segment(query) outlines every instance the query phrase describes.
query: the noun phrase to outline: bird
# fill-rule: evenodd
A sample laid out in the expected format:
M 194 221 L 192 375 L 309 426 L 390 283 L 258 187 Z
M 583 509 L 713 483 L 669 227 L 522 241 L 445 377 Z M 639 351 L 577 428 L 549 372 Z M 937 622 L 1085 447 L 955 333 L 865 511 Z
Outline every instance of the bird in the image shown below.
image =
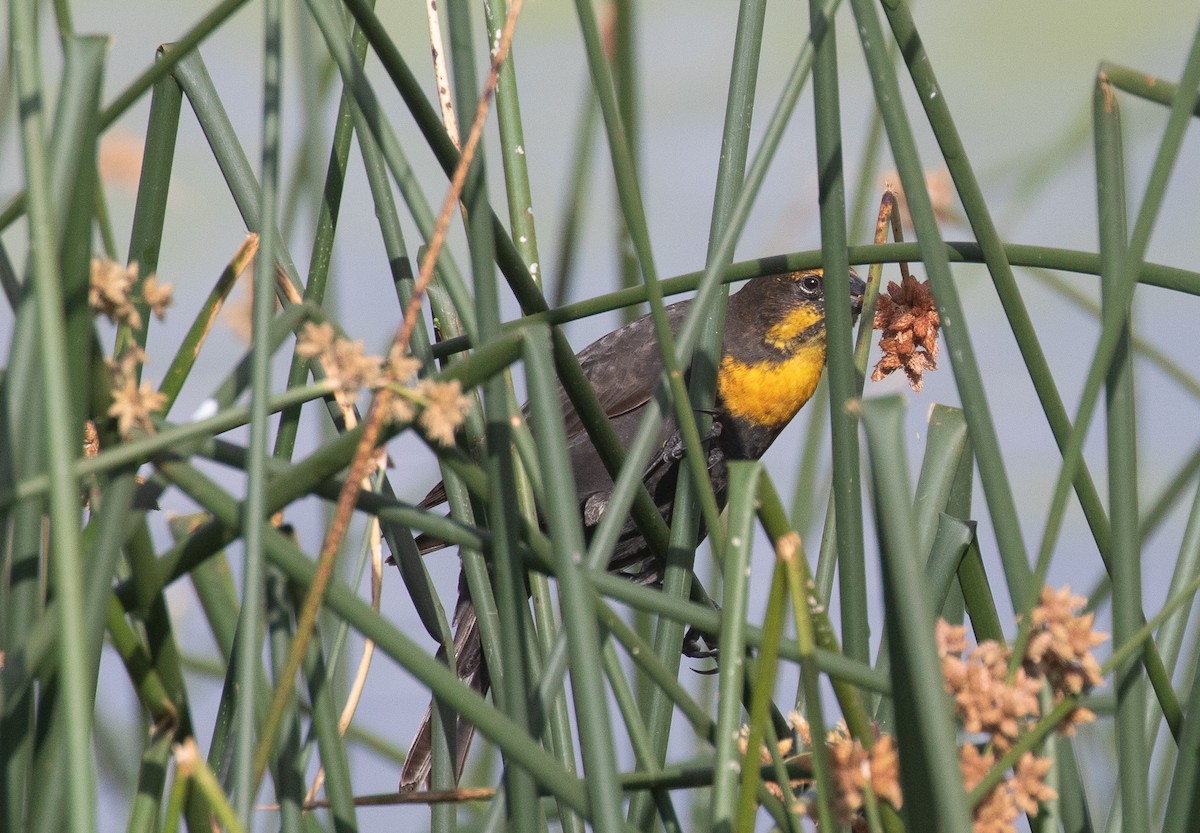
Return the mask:
M 708 435 L 708 470 L 719 506 L 724 507 L 727 496 L 727 460 L 758 460 L 814 393 L 826 359 L 825 315 L 826 287 L 822 268 L 780 273 L 751 280 L 728 298 L 712 428 Z M 664 368 L 651 317 L 646 315 L 601 337 L 576 355 L 623 448 L 629 448 Z M 606 508 L 614 484 L 561 385 L 559 394 L 585 538 L 590 538 Z M 453 618 L 456 675 L 483 695 L 490 685 L 477 621 L 464 576 L 460 575 L 458 599 Z M 668 524 L 683 462 L 683 443 L 676 421 L 670 415 L 662 421 L 655 453 L 644 472 L 643 482 Z M 607 568 L 642 584 L 661 582 L 661 566 L 631 518 L 625 522 Z M 431 763 L 431 704 L 405 759 L 399 791 L 411 792 L 427 785 Z M 847 289 L 831 293 L 832 300 L 846 299 L 855 318 L 861 312 L 865 283 L 850 269 Z M 473 731 L 471 724 L 460 717 L 456 735 L 456 773 L 461 777 Z M 665 313 L 672 332 L 677 334 L 692 303 L 690 299 L 666 306 Z M 428 510 L 446 501 L 444 486 L 439 483 L 417 506 Z M 422 554 L 446 545 L 425 535 L 416 539 Z M 687 650 L 690 656 L 711 656 L 713 651 Z

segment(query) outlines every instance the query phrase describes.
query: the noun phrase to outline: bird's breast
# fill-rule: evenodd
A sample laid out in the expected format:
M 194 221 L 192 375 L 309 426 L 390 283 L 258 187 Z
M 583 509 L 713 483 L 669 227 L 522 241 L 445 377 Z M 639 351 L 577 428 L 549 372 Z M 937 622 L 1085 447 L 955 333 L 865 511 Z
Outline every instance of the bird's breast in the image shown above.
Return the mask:
M 746 420 L 757 426 L 769 428 L 780 428 L 791 420 L 812 395 L 820 378 L 825 361 L 825 346 L 821 344 L 800 348 L 791 357 L 778 361 L 742 362 L 728 355 L 723 358 L 719 375 L 718 390 L 723 407 L 735 418 Z

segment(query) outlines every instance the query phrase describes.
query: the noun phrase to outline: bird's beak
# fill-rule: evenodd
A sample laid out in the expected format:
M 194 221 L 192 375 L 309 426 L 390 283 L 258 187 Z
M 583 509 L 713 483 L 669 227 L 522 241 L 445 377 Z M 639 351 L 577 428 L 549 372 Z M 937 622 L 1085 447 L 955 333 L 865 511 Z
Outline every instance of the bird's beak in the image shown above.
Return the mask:
M 852 268 L 849 273 L 851 310 L 855 320 L 862 311 L 863 303 L 863 299 L 866 289 L 866 285 Z

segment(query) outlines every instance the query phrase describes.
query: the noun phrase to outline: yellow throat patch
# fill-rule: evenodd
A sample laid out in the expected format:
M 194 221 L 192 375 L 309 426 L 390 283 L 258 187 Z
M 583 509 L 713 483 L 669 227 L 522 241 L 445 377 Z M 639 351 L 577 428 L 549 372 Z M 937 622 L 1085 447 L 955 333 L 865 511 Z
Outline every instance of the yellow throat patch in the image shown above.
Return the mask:
M 778 362 L 743 363 L 727 355 L 722 361 L 719 376 L 718 389 L 723 404 L 733 417 L 747 420 L 755 425 L 772 428 L 779 427 L 789 422 L 812 395 L 818 383 L 825 361 L 825 347 L 822 341 L 799 349 L 791 358 Z
M 823 314 L 809 304 L 791 311 L 782 321 L 771 326 L 765 334 L 764 343 L 776 349 L 787 351 L 799 347 L 796 341 L 809 327 L 820 322 L 823 318 Z
M 826 355 L 824 335 L 801 342 L 801 337 L 809 328 L 823 319 L 822 311 L 810 306 L 805 306 L 792 311 L 783 320 L 769 328 L 764 337 L 764 343 L 791 355 L 779 361 L 742 362 L 730 355 L 723 358 L 719 374 L 718 389 L 725 408 L 736 418 L 745 419 L 756 425 L 773 428 L 786 424 L 810 398 L 820 378 Z

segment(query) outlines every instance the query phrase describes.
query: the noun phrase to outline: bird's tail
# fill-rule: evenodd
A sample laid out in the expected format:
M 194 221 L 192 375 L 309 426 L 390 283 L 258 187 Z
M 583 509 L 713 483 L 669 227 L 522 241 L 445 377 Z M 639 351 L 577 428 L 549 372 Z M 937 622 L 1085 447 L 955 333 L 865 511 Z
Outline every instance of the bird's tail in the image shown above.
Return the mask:
M 458 678 L 483 695 L 487 693 L 491 682 L 483 656 L 481 639 L 475 608 L 466 590 L 465 581 L 460 581 L 460 593 L 453 619 L 454 632 L 455 668 Z M 436 704 L 431 702 L 405 760 L 399 788 L 402 793 L 427 788 L 431 769 L 432 747 L 432 710 Z M 456 716 L 455 748 L 457 777 L 461 778 L 475 727 L 461 716 Z M 444 662 L 445 654 L 443 649 L 438 655 Z

